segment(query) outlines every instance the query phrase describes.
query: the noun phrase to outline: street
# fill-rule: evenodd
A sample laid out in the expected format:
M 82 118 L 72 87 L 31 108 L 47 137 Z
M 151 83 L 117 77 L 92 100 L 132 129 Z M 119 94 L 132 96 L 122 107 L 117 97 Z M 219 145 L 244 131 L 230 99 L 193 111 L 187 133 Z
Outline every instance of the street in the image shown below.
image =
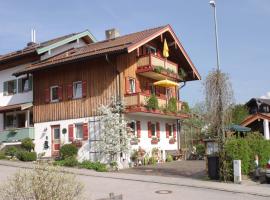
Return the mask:
M 116 195 L 123 194 L 123 200 L 135 200 L 139 199 L 150 200 L 158 200 L 165 199 L 169 200 L 176 199 L 197 199 L 198 197 L 202 200 L 217 200 L 215 199 L 223 200 L 227 199 L 234 200 L 239 200 L 243 199 L 247 200 L 252 199 L 252 200 L 257 199 L 265 200 L 270 198 L 270 195 L 258 194 L 245 194 L 244 192 L 228 191 L 224 191 L 217 189 L 204 188 L 197 185 L 195 186 L 189 185 L 177 184 L 172 182 L 164 183 L 165 177 L 158 177 L 158 179 L 150 178 L 152 179 L 139 180 L 141 175 L 132 175 L 124 174 L 127 176 L 125 178 L 119 177 L 119 174 L 113 173 L 91 173 L 88 175 L 82 174 L 83 170 L 76 170 L 81 174 L 76 177 L 85 184 L 85 188 L 84 190 L 86 199 L 96 200 L 96 199 L 108 197 L 109 193 L 113 192 Z M 10 176 L 20 169 L 17 167 L 0 165 L 0 178 L 1 182 L 6 180 L 8 176 Z M 192 181 L 191 179 L 183 178 L 178 178 L 180 182 L 183 181 L 183 182 Z M 262 189 L 269 190 L 269 185 L 261 185 Z M 232 188 L 235 187 L 231 183 Z M 223 184 L 221 183 L 215 183 L 218 184 Z M 169 178 L 167 176 L 166 180 Z M 207 182 L 204 183 L 207 185 Z

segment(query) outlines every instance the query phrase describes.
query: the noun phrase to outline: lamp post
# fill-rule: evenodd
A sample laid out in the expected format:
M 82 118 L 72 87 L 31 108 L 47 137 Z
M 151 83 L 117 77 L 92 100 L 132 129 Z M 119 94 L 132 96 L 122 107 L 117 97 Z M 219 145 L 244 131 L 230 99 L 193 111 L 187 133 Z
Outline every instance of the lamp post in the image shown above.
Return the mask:
M 220 62 L 219 53 L 219 49 L 218 34 L 217 19 L 216 7 L 216 3 L 215 0 L 210 0 L 209 4 L 213 7 L 214 11 L 214 15 L 215 29 L 215 35 L 216 45 L 216 49 L 217 69 L 220 70 Z

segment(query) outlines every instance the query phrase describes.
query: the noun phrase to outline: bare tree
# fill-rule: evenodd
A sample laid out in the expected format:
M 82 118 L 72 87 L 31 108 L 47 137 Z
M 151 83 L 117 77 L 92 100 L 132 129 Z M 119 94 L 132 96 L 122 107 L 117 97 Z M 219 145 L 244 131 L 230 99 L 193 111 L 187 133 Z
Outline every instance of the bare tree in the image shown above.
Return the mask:
M 207 118 L 209 121 L 209 132 L 214 136 L 218 138 L 219 149 L 220 177 L 226 181 L 226 177 L 225 158 L 224 146 L 225 138 L 224 127 L 229 123 L 230 119 L 229 107 L 233 102 L 234 98 L 233 97 L 233 92 L 231 83 L 228 75 L 224 73 L 219 70 L 212 70 L 208 75 L 206 79 L 204 84 L 205 88 L 205 95 L 206 107 L 208 116 Z

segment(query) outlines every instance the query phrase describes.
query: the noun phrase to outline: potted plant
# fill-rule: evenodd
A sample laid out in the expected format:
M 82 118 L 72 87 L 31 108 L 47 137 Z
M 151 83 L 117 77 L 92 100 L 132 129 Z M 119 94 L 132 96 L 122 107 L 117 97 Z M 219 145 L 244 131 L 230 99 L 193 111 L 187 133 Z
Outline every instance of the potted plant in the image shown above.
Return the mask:
M 151 144 L 158 144 L 159 140 L 160 139 L 156 137 L 152 137 Z
M 146 106 L 148 110 L 157 110 L 159 108 L 158 105 L 158 100 L 156 96 L 155 95 L 151 95 L 146 101 Z
M 169 139 L 169 144 L 175 144 L 176 140 L 173 136 L 172 138 Z

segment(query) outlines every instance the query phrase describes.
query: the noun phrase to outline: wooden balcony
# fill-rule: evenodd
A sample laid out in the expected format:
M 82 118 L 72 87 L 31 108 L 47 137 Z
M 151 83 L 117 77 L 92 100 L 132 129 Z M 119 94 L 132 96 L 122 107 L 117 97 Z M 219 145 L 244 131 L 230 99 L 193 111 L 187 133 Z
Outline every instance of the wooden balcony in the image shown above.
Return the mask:
M 174 80 L 180 80 L 180 78 L 178 74 L 178 64 L 172 62 L 163 58 L 150 54 L 148 55 L 144 55 L 138 58 L 137 64 L 137 68 L 136 72 L 141 75 L 147 77 L 151 78 L 155 80 L 161 80 L 165 79 Z
M 182 102 L 178 101 L 177 104 L 177 112 L 173 113 L 174 112 L 166 112 L 161 109 L 164 108 L 165 108 L 167 104 L 167 100 L 163 98 L 158 98 L 157 96 L 159 109 L 154 110 L 150 109 L 152 110 L 147 109 L 147 97 L 148 99 L 150 95 L 143 93 L 133 93 L 135 94 L 131 94 L 125 95 L 124 102 L 125 100 L 126 112 L 129 113 L 139 113 L 150 114 L 154 114 L 158 115 L 162 117 L 166 116 L 170 116 L 172 118 L 188 118 L 188 115 L 186 114 L 180 114 L 181 109 L 182 105 Z

